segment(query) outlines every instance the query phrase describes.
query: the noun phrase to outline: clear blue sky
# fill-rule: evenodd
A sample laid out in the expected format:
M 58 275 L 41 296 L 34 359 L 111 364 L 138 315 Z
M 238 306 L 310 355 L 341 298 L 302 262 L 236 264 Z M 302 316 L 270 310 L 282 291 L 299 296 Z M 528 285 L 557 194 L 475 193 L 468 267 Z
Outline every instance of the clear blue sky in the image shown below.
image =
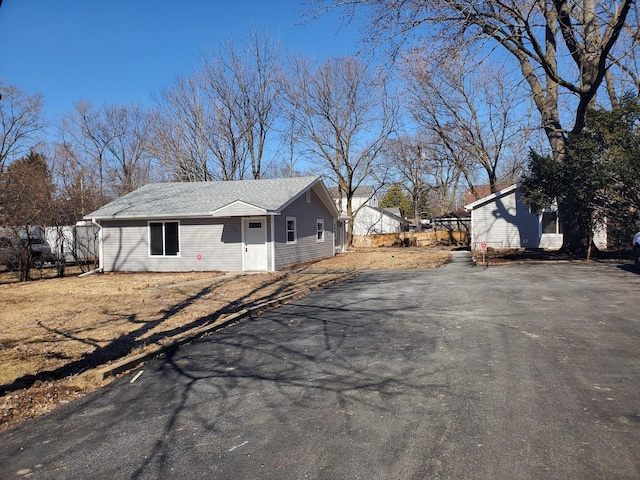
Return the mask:
M 229 38 L 245 41 L 252 29 L 259 28 L 281 41 L 283 48 L 322 58 L 345 55 L 356 51 L 359 32 L 355 26 L 340 28 L 340 19 L 336 14 L 304 24 L 302 0 L 24 0 L 4 0 L 0 9 L 0 78 L 30 94 L 41 93 L 45 96 L 46 114 L 52 119 L 71 110 L 73 104 L 82 99 L 89 99 L 96 107 L 105 104 L 149 103 L 150 92 L 171 84 L 176 75 L 189 73 L 197 64 L 197 53 L 219 46 L 220 42 Z

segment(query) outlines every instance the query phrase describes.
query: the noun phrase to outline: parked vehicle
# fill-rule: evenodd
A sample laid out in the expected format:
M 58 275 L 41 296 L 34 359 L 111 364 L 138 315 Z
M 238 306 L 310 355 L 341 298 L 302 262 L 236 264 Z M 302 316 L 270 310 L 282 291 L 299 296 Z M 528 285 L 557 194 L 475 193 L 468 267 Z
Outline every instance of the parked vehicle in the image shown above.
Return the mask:
M 634 262 L 636 270 L 640 272 L 640 232 L 639 232 L 634 235 L 633 242 L 633 252 Z
M 23 262 L 28 262 L 33 268 L 42 268 L 45 263 L 54 261 L 51 247 L 44 237 L 44 230 L 38 227 L 30 230 L 28 236 L 23 229 L 14 230 L 10 228 L 5 227 L 0 229 L 0 264 L 4 265 L 11 270 L 17 268 Z

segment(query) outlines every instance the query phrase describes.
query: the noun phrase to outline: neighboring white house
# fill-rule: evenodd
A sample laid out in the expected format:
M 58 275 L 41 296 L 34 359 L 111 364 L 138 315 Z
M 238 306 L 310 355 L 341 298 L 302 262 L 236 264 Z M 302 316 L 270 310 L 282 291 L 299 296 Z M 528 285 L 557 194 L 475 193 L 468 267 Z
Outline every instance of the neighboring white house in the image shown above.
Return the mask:
M 379 207 L 379 200 L 377 194 L 372 186 L 362 186 L 357 187 L 352 198 L 353 224 L 353 234 L 361 236 L 373 234 L 398 233 L 404 231 L 410 223 L 402 217 L 398 208 L 383 208 Z M 342 196 L 337 188 L 331 188 L 329 190 L 341 214 L 346 215 L 347 209 L 347 202 L 346 197 Z
M 541 213 L 534 212 L 523 202 L 520 184 L 514 184 L 465 206 L 465 209 L 471 213 L 471 247 L 476 250 L 482 244 L 496 249 L 517 248 L 540 248 L 557 249 L 561 247 L 563 242 L 563 236 L 556 209 L 547 209 Z M 599 249 L 607 249 L 606 228 L 603 227 L 594 232 L 594 242 Z

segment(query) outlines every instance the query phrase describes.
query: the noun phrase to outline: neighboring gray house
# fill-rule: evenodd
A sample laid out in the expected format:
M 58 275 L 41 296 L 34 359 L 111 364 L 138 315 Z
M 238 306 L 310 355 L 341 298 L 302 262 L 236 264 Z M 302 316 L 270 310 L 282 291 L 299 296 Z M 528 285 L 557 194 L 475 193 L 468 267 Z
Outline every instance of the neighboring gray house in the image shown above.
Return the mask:
M 540 248 L 557 249 L 562 246 L 563 238 L 561 227 L 556 209 L 546 209 L 541 213 L 534 212 L 523 202 L 521 189 L 519 184 L 514 184 L 465 206 L 465 209 L 471 213 L 471 249 L 478 249 L 483 244 L 496 249 L 519 248 Z M 605 227 L 594 232 L 594 242 L 598 248 L 606 249 L 607 243 Z
M 336 233 L 340 228 L 338 210 L 320 177 L 299 177 L 295 178 L 211 182 L 163 183 L 146 185 L 106 205 L 84 217 L 100 225 L 100 267 L 105 271 L 273 271 L 290 264 L 332 256 L 344 246 L 336 241 Z

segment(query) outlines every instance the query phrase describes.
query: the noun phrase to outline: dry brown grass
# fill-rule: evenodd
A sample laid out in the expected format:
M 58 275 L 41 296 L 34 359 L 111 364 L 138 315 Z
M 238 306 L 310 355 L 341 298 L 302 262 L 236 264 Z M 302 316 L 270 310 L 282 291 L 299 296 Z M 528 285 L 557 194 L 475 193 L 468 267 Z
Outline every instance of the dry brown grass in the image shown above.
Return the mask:
M 25 283 L 0 283 L 0 401 L 0 429 L 44 412 L 98 387 L 93 377 L 91 369 L 121 358 L 150 344 L 162 343 L 174 335 L 215 320 L 222 314 L 294 291 L 304 285 L 316 284 L 337 277 L 339 272 L 373 269 L 435 268 L 448 261 L 448 251 L 414 248 L 380 248 L 376 249 L 360 249 L 323 260 L 302 265 L 281 272 L 237 275 L 214 272 L 123 274 L 112 274 L 46 279 Z M 11 273 L 0 274 L 0 282 L 12 279 Z

